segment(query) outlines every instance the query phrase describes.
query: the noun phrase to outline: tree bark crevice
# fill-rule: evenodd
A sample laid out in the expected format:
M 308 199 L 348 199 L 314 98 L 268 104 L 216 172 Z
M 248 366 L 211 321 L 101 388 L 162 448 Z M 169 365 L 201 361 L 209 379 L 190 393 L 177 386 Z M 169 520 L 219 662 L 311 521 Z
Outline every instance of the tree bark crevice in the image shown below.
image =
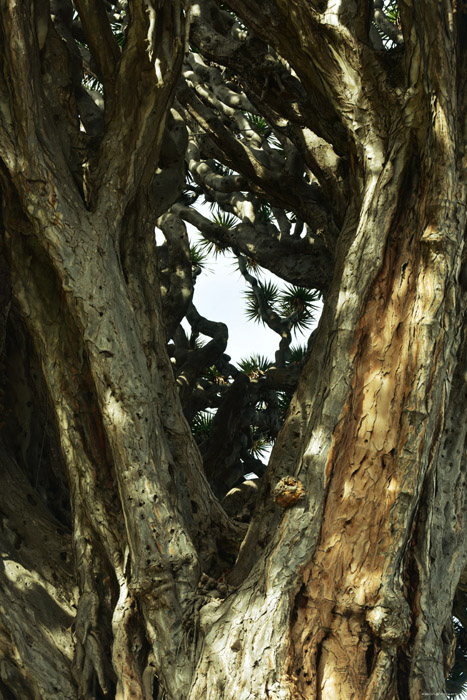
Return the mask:
M 8 698 L 166 700 L 396 698 L 442 693 L 453 659 L 452 604 L 464 625 L 466 408 L 465 161 L 465 26 L 446 0 L 432 8 L 400 3 L 393 16 L 379 3 L 376 28 L 390 22 L 399 47 L 373 47 L 370 6 L 281 0 L 192 3 L 193 31 L 187 43 L 189 2 L 158 0 L 119 3 L 78 1 L 76 19 L 70 2 L 2 2 L 0 9 L 0 352 L 2 421 L 0 425 L 0 647 L 0 694 Z M 257 315 L 282 337 L 274 368 L 248 370 L 225 354 L 229 330 L 225 321 L 210 321 L 197 311 L 195 258 L 184 222 L 195 225 L 205 240 L 237 255 L 244 278 L 256 293 Z M 303 360 L 289 362 L 293 326 L 301 317 L 299 311 L 267 300 L 259 281 L 258 264 L 303 287 L 302 294 L 323 290 L 324 312 Z M 252 449 L 253 436 L 276 437 L 248 525 L 225 511 L 219 499 L 252 466 L 263 467 Z M 217 410 L 204 441 L 192 434 L 198 410 Z M 217 222 L 187 205 L 204 199 L 218 207 Z M 299 487 L 292 498 L 278 498 L 278 485 Z M 156 221 L 167 239 L 164 245 L 155 243 Z M 85 101 L 103 88 L 100 107 Z M 211 339 L 203 348 L 193 347 L 199 333 Z M 192 327 L 191 341 L 180 328 L 184 318 Z

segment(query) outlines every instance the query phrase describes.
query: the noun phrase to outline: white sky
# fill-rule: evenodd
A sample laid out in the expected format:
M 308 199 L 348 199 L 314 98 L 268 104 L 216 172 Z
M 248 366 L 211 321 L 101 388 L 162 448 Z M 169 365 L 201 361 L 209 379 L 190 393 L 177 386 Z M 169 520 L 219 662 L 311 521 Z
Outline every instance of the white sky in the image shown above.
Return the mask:
M 216 256 L 210 255 L 205 268 L 197 278 L 194 293 L 193 302 L 199 313 L 210 321 L 225 322 L 229 331 L 229 338 L 226 352 L 234 363 L 253 354 L 266 356 L 272 362 L 280 340 L 279 335 L 263 324 L 247 320 L 245 313 L 246 303 L 243 294 L 249 287 L 235 266 L 235 257 L 231 254 L 220 254 Z M 293 338 L 292 345 L 306 345 L 309 336 L 319 320 L 319 313 L 316 314 L 316 322 L 303 335 L 299 332 Z M 286 283 L 265 269 L 260 279 L 264 281 L 271 279 L 280 287 L 285 287 Z M 196 245 L 202 238 L 191 224 L 186 224 L 191 243 Z M 162 233 L 156 228 L 156 238 L 160 243 L 163 239 Z M 209 217 L 209 210 L 201 205 L 200 210 Z M 189 332 L 189 324 L 185 321 L 181 324 Z
M 245 300 L 243 294 L 249 287 L 236 267 L 234 254 L 209 255 L 206 263 L 206 267 L 196 279 L 193 302 L 199 313 L 210 321 L 223 322 L 228 326 L 229 336 L 226 354 L 230 356 L 233 364 L 254 354 L 264 356 L 273 361 L 280 340 L 278 334 L 262 324 L 247 320 L 245 313 Z M 306 344 L 308 338 L 319 319 L 319 311 L 316 316 L 316 323 L 305 331 L 305 336 L 300 333 L 293 337 L 293 345 Z M 285 282 L 268 271 L 264 271 L 260 279 L 264 281 L 271 279 L 280 287 L 285 287 Z M 194 226 L 187 224 L 187 229 L 191 244 L 197 244 L 201 238 Z M 163 239 L 162 232 L 156 228 L 156 238 L 160 244 Z M 262 460 L 266 462 L 273 446 L 267 448 Z M 181 323 L 189 335 L 190 327 L 186 319 Z M 256 478 L 256 474 L 246 474 L 244 478 Z M 319 301 L 316 306 L 322 306 Z
M 226 353 L 230 355 L 234 363 L 253 354 L 263 355 L 274 361 L 274 354 L 278 347 L 280 338 L 277 334 L 266 326 L 247 320 L 245 313 L 245 300 L 242 293 L 249 287 L 235 266 L 235 258 L 231 255 L 219 255 L 210 259 L 207 266 L 210 271 L 202 272 L 197 278 L 193 301 L 199 313 L 211 321 L 221 321 L 227 324 L 229 331 L 229 339 Z M 283 281 L 267 271 L 261 279 L 271 278 L 278 286 L 285 286 Z M 312 330 L 310 328 L 303 337 L 300 333 L 293 344 L 305 344 Z

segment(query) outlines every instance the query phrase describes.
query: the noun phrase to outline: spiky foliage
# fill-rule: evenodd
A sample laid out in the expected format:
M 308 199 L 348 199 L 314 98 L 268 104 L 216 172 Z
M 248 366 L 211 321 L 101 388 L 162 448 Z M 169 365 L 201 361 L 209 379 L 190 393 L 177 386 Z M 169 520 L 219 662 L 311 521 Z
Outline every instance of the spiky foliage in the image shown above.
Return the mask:
M 252 289 L 249 289 L 244 292 L 244 296 L 246 304 L 245 309 L 245 314 L 248 320 L 264 324 L 264 320 L 261 316 L 258 299 L 256 295 Z M 265 301 L 268 306 L 274 309 L 276 304 L 280 301 L 279 288 L 275 283 L 269 280 L 265 282 L 258 282 L 258 286 Z
M 269 453 L 272 446 L 272 442 L 264 437 L 257 437 L 254 441 L 250 449 L 252 455 L 258 459 L 264 459 Z
M 244 255 L 244 259 L 246 264 L 247 271 L 254 274 L 258 278 L 262 277 L 264 273 L 263 269 L 260 266 L 254 256 Z M 241 274 L 238 258 L 235 258 L 232 262 L 232 266 L 235 270 Z
M 248 357 L 241 360 L 238 364 L 239 369 L 252 379 L 262 375 L 274 364 L 265 356 L 257 354 L 253 354 Z
M 189 341 L 189 345 L 190 349 L 199 349 L 203 348 L 206 344 L 205 340 L 201 339 L 198 334 L 193 334 L 193 332 L 190 336 Z
M 116 38 L 117 42 L 120 47 L 124 47 L 126 40 L 126 35 L 121 23 L 111 23 L 110 25 L 113 33 Z
M 214 365 L 208 368 L 203 372 L 202 377 L 210 381 L 214 382 L 219 383 L 223 376 L 219 369 Z
M 287 364 L 291 365 L 292 364 L 299 364 L 305 357 L 307 353 L 307 347 L 304 345 L 299 345 L 290 347 L 290 352 L 289 356 L 287 360 Z
M 273 213 L 270 206 L 266 203 L 265 203 L 261 205 L 260 210 L 260 217 L 261 221 L 265 223 L 269 223 L 273 221 L 274 217 Z
M 209 270 L 208 265 L 209 252 L 203 244 L 200 242 L 196 244 L 190 244 L 190 257 L 193 268 L 194 267 L 200 268 L 201 270 L 205 271 Z
M 310 290 L 305 288 L 292 285 L 288 285 L 285 289 L 280 292 L 279 299 L 279 305 L 282 315 L 289 316 L 296 313 L 298 317 L 294 323 L 294 327 L 301 331 L 309 329 L 315 321 L 315 315 L 318 310 L 317 302 L 320 297 L 319 293 L 315 290 Z
M 191 426 L 192 432 L 198 442 L 200 442 L 210 436 L 214 416 L 211 412 L 207 411 L 201 411 L 197 413 L 192 421 Z
M 258 134 L 262 135 L 266 135 L 271 128 L 266 121 L 262 116 L 250 113 L 245 113 L 245 115 L 252 127 Z
M 284 392 L 277 392 L 278 409 L 282 417 L 284 417 L 289 407 L 292 398 L 292 394 Z
M 179 202 L 189 206 L 193 205 L 198 199 L 198 194 L 194 191 L 194 187 L 191 183 L 187 183 L 188 186 L 184 187 L 182 190 L 178 200 Z
M 213 222 L 219 226 L 230 230 L 235 228 L 239 222 L 238 218 L 234 215 L 223 211 L 222 209 L 218 208 L 216 213 L 213 216 Z
M 268 140 L 269 145 L 272 147 L 275 152 L 285 159 L 286 156 L 284 148 L 282 144 L 277 137 L 273 133 L 270 138 Z
M 283 317 L 291 319 L 291 328 L 301 331 L 308 330 L 315 321 L 315 316 L 319 308 L 317 304 L 320 298 L 319 292 L 302 287 L 288 285 L 282 290 L 272 281 L 258 282 L 258 291 L 269 309 Z M 262 316 L 258 296 L 252 288 L 244 292 L 244 297 L 246 302 L 245 313 L 248 319 L 260 323 L 266 323 Z
M 397 26 L 400 26 L 400 11 L 397 0 L 391 0 L 386 3 L 384 9 L 386 17 L 394 24 Z
M 227 247 L 222 244 L 223 243 L 211 241 L 206 239 L 202 239 L 199 243 L 200 248 L 207 256 L 211 255 L 216 257 L 220 254 L 223 254 L 229 251 L 228 250 Z
M 464 629 L 459 621 L 454 616 L 453 621 L 454 631 L 456 638 L 456 643 L 455 660 L 454 665 L 446 681 L 446 690 L 450 698 L 454 698 L 462 694 L 467 684 L 467 630 Z
M 82 83 L 84 87 L 88 90 L 92 92 L 96 92 L 103 96 L 104 93 L 103 86 L 99 79 L 95 76 L 90 73 L 86 73 L 83 77 Z

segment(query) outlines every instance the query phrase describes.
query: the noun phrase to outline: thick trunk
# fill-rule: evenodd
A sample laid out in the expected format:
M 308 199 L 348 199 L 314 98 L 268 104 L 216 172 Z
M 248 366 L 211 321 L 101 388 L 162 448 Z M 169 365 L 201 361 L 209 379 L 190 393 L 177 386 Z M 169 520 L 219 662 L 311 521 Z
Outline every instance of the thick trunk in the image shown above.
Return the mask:
M 91 697 L 97 686 L 110 697 L 147 697 L 155 676 L 168 697 L 283 698 L 417 697 L 422 692 L 442 692 L 450 654 L 450 601 L 467 555 L 463 541 L 465 477 L 461 467 L 465 435 L 465 340 L 461 333 L 466 294 L 458 283 L 464 208 L 436 201 L 431 182 L 424 183 L 402 147 L 394 150 L 394 159 L 370 177 L 358 217 L 349 216 L 348 242 L 320 323 L 315 352 L 303 374 L 286 423 L 274 449 L 270 474 L 263 486 L 258 511 L 237 566 L 227 577 L 229 596 L 222 584 L 198 582 L 201 569 L 210 565 L 199 546 L 199 509 L 205 522 L 215 516 L 208 502 L 188 505 L 195 484 L 202 482 L 199 458 L 177 400 L 163 333 L 144 338 L 143 329 L 161 327 L 157 301 L 132 313 L 131 294 L 104 223 L 83 215 L 78 226 L 87 246 L 75 246 L 72 268 L 58 267 L 67 255 L 46 257 L 28 220 L 5 218 L 14 294 L 39 357 L 68 474 L 73 510 L 73 549 L 79 593 L 76 619 L 73 624 L 74 660 L 65 661 L 71 647 L 70 635 L 54 636 L 55 651 L 65 668 L 56 698 L 70 682 L 76 696 Z M 300 480 L 305 491 L 303 498 L 275 503 L 274 486 L 287 475 Z M 38 672 L 18 641 L 25 628 L 8 624 L 9 648 L 14 648 L 31 677 Z M 49 697 L 42 670 L 35 681 L 39 697 Z M 65 585 L 65 614 L 70 616 L 75 592 Z M 430 194 L 429 221 L 425 218 Z
M 72 270 L 52 265 L 26 219 L 5 219 L 14 293 L 40 360 L 70 485 L 73 518 L 72 536 L 77 590 L 69 568 L 54 581 L 58 567 L 50 553 L 69 551 L 61 535 L 55 544 L 35 544 L 34 531 L 50 528 L 37 513 L 29 523 L 16 523 L 14 513 L 2 505 L 11 542 L 4 576 L 3 623 L 6 664 L 2 682 L 16 697 L 93 697 L 98 687 L 108 697 L 150 698 L 155 677 L 168 698 L 245 698 L 418 697 L 421 692 L 443 692 L 450 651 L 450 604 L 466 555 L 463 539 L 465 478 L 461 468 L 465 435 L 465 341 L 461 333 L 466 294 L 458 284 L 464 208 L 431 202 L 429 223 L 426 219 L 426 197 L 405 198 L 400 191 L 422 192 L 408 160 L 398 180 L 382 169 L 364 202 L 356 231 L 349 220 L 349 245 L 325 309 L 312 359 L 306 369 L 273 456 L 271 471 L 260 496 L 258 515 L 230 581 L 235 587 L 224 601 L 215 589 L 198 588 L 199 562 L 207 569 L 212 511 L 201 499 L 193 510 L 193 485 L 202 482 L 199 457 L 181 413 L 163 339 L 144 337 L 144 325 L 158 328 L 156 303 L 150 321 L 142 309 L 132 314 L 131 295 L 103 222 L 79 221 L 79 229 L 88 242 L 81 261 L 74 251 Z M 287 474 L 301 480 L 306 496 L 285 510 L 274 501 L 274 484 Z M 19 615 L 20 608 L 40 619 L 34 635 L 59 625 L 48 644 L 43 637 L 25 636 L 29 618 Z M 20 572 L 34 572 L 36 593 L 27 601 Z M 24 495 L 36 499 L 33 487 L 12 495 L 16 512 L 24 512 Z M 43 563 L 30 566 L 28 557 L 35 546 Z M 18 469 L 5 458 L 5 478 Z M 376 246 L 370 233 L 376 228 L 384 233 Z M 48 652 L 40 659 L 29 651 L 36 647 Z M 192 543 L 204 540 L 204 556 Z M 78 612 L 70 631 L 76 599 Z
M 421 693 L 442 693 L 452 657 L 451 607 L 455 585 L 466 562 L 465 531 L 465 389 L 466 353 L 463 325 L 467 297 L 459 282 L 466 207 L 435 194 L 433 181 L 424 181 L 403 148 L 369 182 L 356 228 L 325 308 L 311 359 L 303 374 L 285 424 L 274 449 L 270 473 L 260 495 L 260 508 L 241 552 L 238 568 L 230 577 L 240 588 L 223 603 L 212 603 L 201 612 L 207 635 L 190 698 L 221 697 L 320 698 L 419 698 Z M 283 511 L 274 501 L 274 484 L 287 474 L 301 480 L 307 496 Z M 457 181 L 455 172 L 445 172 L 445 181 Z
M 125 52 L 119 53 L 101 3 L 77 2 L 86 32 L 104 24 L 103 41 L 89 40 L 106 92 L 105 132 L 88 159 L 76 165 L 81 135 L 78 119 L 69 133 L 56 136 L 49 113 L 42 104 L 53 97 L 37 66 L 64 46 L 51 24 L 43 36 L 26 13 L 12 0 L 1 5 L 0 141 L 2 200 L 0 267 L 0 340 L 6 372 L 1 396 L 5 413 L 0 450 L 0 538 L 4 555 L 0 578 L 0 696 L 7 698 L 94 698 L 192 700 L 411 698 L 442 692 L 452 653 L 451 608 L 456 586 L 467 560 L 465 509 L 466 366 L 465 175 L 457 156 L 459 134 L 449 99 L 455 92 L 440 50 L 441 82 L 431 63 L 423 64 L 430 90 L 417 77 L 422 65 L 413 35 L 407 36 L 408 91 L 387 90 L 391 114 L 385 114 L 383 69 L 367 48 L 352 53 L 352 42 L 363 30 L 359 22 L 351 39 L 337 14 L 315 47 L 291 26 L 309 21 L 305 2 L 277 43 L 286 57 L 296 36 L 305 44 L 295 67 L 310 95 L 321 84 L 320 69 L 338 79 L 327 89 L 330 114 L 342 113 L 339 147 L 349 141 L 350 199 L 336 246 L 334 274 L 311 355 L 303 371 L 261 487 L 253 519 L 231 571 L 227 566 L 245 533 L 241 525 L 228 518 L 209 487 L 198 450 L 185 419 L 166 345 L 180 318 L 167 331 L 155 250 L 154 222 L 175 200 L 182 175 L 184 136 L 168 144 L 162 138 L 183 55 L 181 4 L 133 2 Z M 186 238 L 171 213 L 162 222 L 180 264 L 173 272 L 172 316 L 186 313 L 192 291 Z M 56 96 L 60 117 L 73 98 L 64 79 Z M 348 39 L 348 65 L 330 49 Z M 364 89 L 358 75 L 361 66 L 372 74 Z M 215 472 L 215 457 L 209 452 L 208 467 Z M 160 43 L 153 26 L 159 13 Z

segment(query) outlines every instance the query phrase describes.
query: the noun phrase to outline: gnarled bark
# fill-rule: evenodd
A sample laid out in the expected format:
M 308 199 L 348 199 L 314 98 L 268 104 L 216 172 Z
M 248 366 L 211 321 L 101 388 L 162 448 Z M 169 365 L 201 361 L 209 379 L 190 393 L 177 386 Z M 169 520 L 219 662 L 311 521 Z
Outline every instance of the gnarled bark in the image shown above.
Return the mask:
M 204 56 L 184 59 L 189 3 L 130 0 L 120 46 L 112 26 L 118 6 L 105 2 L 69 4 L 5 0 L 0 9 L 0 180 L 2 191 L 0 266 L 0 344 L 3 354 L 0 509 L 4 557 L 0 577 L 0 694 L 15 698 L 268 699 L 403 698 L 442 692 L 452 660 L 451 606 L 466 562 L 465 525 L 466 351 L 465 208 L 465 18 L 445 1 L 435 5 L 401 3 L 401 31 L 394 34 L 404 54 L 384 53 L 371 38 L 372 5 L 229 1 L 248 27 L 210 2 L 193 3 L 193 39 Z M 285 277 L 325 291 L 324 312 L 303 368 L 285 368 L 291 324 L 272 314 L 269 321 L 282 337 L 276 365 L 255 383 L 228 363 L 226 326 L 203 318 L 192 303 L 193 280 L 183 219 L 197 223 L 209 238 L 236 251 L 245 278 L 255 286 L 242 255 L 267 261 Z M 290 392 L 297 386 L 262 482 L 249 528 L 226 514 L 218 500 L 243 468 L 248 415 L 275 387 Z M 186 420 L 202 403 L 202 372 L 212 364 L 226 372 L 228 386 L 211 396 L 218 409 L 203 460 Z M 192 190 L 243 218 L 237 229 L 215 228 L 181 201 L 185 156 L 193 175 Z M 283 154 L 247 125 L 243 111 L 263 104 L 267 130 L 274 130 Z M 83 66 L 102 82 L 104 110 L 86 100 L 81 82 Z M 213 339 L 203 348 L 180 348 L 181 319 Z M 271 66 L 264 82 L 247 72 L 256 45 L 259 66 Z M 224 85 L 220 66 L 236 72 L 245 85 Z M 153 232 L 158 220 L 168 241 L 158 251 Z M 269 198 L 274 221 L 259 221 L 264 198 Z M 217 164 L 238 167 L 234 174 L 216 173 Z M 166 341 L 174 338 L 174 365 Z

